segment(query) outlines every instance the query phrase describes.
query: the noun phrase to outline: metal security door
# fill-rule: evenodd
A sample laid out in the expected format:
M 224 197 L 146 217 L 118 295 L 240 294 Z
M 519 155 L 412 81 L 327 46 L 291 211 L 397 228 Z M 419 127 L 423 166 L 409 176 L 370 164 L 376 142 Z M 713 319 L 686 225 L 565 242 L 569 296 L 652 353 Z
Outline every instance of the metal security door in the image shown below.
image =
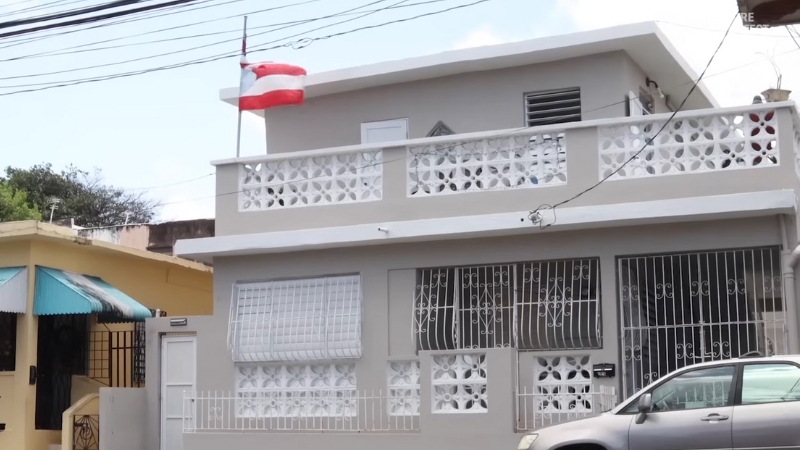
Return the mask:
M 183 450 L 183 431 L 184 391 L 194 391 L 196 386 L 196 336 L 173 336 L 162 338 L 161 369 L 161 450 Z
M 780 253 L 778 248 L 760 248 L 756 249 L 619 258 L 620 309 L 623 346 L 623 385 L 625 398 L 673 370 L 696 363 L 734 358 L 755 351 L 765 354 L 786 354 L 787 347 L 780 267 Z

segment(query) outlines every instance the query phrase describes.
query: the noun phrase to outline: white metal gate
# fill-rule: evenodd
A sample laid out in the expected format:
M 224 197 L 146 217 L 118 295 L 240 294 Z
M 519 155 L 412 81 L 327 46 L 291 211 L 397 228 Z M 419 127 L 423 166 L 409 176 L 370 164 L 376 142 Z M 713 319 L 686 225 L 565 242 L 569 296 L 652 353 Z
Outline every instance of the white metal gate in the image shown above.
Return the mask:
M 676 369 L 696 363 L 735 358 L 750 352 L 766 354 L 783 354 L 787 353 L 786 325 L 782 294 L 782 282 L 780 266 L 780 252 L 778 248 L 758 248 L 754 249 L 619 258 L 620 309 L 623 346 L 623 394 L 626 398 L 650 383 Z

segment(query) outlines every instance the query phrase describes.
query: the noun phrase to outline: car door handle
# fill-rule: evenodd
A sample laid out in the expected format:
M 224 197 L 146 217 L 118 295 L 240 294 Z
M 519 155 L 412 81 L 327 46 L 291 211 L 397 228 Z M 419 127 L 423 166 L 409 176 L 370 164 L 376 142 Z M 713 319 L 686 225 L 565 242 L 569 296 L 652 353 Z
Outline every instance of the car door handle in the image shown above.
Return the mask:
M 728 416 L 716 414 L 710 414 L 710 415 L 699 420 L 709 422 L 716 421 L 727 420 Z

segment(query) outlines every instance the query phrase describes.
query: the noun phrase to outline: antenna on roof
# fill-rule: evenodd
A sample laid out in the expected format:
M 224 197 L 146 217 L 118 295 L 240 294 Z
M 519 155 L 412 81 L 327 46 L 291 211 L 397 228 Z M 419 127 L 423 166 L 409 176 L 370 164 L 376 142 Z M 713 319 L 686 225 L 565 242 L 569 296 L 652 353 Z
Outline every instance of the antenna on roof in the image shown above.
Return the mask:
M 57 205 L 62 201 L 58 198 L 53 196 L 48 199 L 48 200 L 50 204 L 50 212 L 49 223 L 51 223 L 52 225 L 54 215 L 54 211 L 56 210 L 58 206 Z

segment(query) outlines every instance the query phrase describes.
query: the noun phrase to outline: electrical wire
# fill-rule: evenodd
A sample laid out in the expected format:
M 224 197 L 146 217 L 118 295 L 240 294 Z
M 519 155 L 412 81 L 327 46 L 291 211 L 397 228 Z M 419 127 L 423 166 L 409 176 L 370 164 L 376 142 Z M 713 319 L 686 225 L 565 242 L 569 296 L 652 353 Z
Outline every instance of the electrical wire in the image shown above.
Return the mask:
M 5 17 L 14 16 L 22 14 L 27 14 L 31 13 L 35 11 L 40 11 L 53 8 L 57 6 L 64 6 L 77 3 L 84 3 L 91 0 L 57 0 L 55 1 L 46 3 L 28 7 L 13 11 L 0 14 L 0 18 Z M 24 1 L 19 3 L 25 3 Z
M 799 50 L 800 48 L 800 42 L 796 39 L 794 34 L 792 33 L 792 29 L 793 30 L 800 35 L 794 27 L 792 27 L 786 26 L 786 29 L 789 35 Z
M 4 59 L 0 59 L 0 63 L 19 60 L 84 53 L 139 46 L 161 43 L 219 35 L 224 34 L 241 33 L 241 28 L 192 35 L 167 38 L 133 43 L 83 49 L 80 48 L 109 42 L 122 40 L 156 33 L 160 30 L 115 38 L 53 50 Z M 299 24 L 305 24 L 324 19 L 325 17 L 318 17 L 314 18 L 304 19 L 269 24 L 252 27 L 248 27 L 248 31 L 269 28 L 286 25 Z M 427 0 L 409 4 L 405 4 L 387 7 L 383 10 L 406 8 L 443 2 L 448 0 Z M 361 12 L 338 13 L 338 16 L 343 16 L 361 14 Z M 315 2 L 320 0 L 311 0 L 300 3 L 304 4 Z M 244 14 L 239 16 L 229 16 L 232 17 L 240 17 L 248 14 Z M 376 9 L 362 12 L 374 11 L 379 11 Z M 191 26 L 195 24 L 188 24 L 184 26 Z M 172 26 L 170 29 L 177 28 Z
M 21 0 L 21 1 L 9 3 L 1 5 L 0 4 L 0 8 L 12 7 L 18 5 L 28 3 L 35 1 L 39 1 L 37 0 Z M 56 2 L 62 2 L 67 0 L 56 0 Z
M 168 52 L 115 62 L 50 72 L 20 75 L 8 77 L 0 77 L 0 80 L 6 80 L 47 76 L 113 66 L 178 54 L 224 44 L 238 41 L 242 38 L 233 38 L 197 46 Z M 365 16 L 386 10 L 389 7 L 385 7 L 372 11 L 361 16 L 300 33 L 296 35 L 289 36 L 281 39 L 283 40 L 303 34 L 365 17 Z M 319 20 L 336 17 L 341 14 L 355 11 L 359 9 L 381 3 L 388 0 L 376 0 L 369 3 L 337 13 L 321 17 L 314 20 Z M 299 23 L 249 35 L 248 37 L 253 37 L 271 33 L 303 24 L 305 23 Z M 14 87 L 24 87 L 36 85 L 45 85 L 50 83 L 34 83 L 26 86 L 22 85 L 10 86 L 0 86 L 1 88 Z M 409 0 L 404 0 L 399 3 L 403 3 Z
M 124 191 L 128 192 L 135 191 L 147 191 L 170 187 L 178 185 L 185 184 L 207 178 L 216 174 L 213 172 L 204 175 L 189 179 L 161 185 L 152 186 L 136 188 L 119 188 L 114 190 Z
M 117 11 L 89 17 L 51 24 L 43 25 L 37 27 L 0 33 L 0 38 L 28 34 L 33 32 L 63 27 L 66 26 L 77 25 L 105 20 L 111 18 L 119 17 L 154 10 L 161 9 L 170 6 L 185 4 L 198 1 L 196 0 L 172 0 L 167 2 L 130 9 L 122 11 Z
M 660 20 L 656 20 L 656 22 L 668 25 L 676 26 L 686 28 L 712 32 L 723 33 L 727 30 L 721 29 L 709 28 L 674 22 Z M 764 37 L 786 39 L 788 38 L 784 36 L 770 34 L 758 33 L 748 31 L 746 32 L 730 32 L 731 35 L 738 35 L 750 37 Z
M 41 36 L 26 37 L 22 37 L 15 40 L 5 40 L 10 45 L 0 46 L 0 49 L 13 47 L 47 39 L 53 37 L 59 37 L 70 34 L 134 22 L 142 20 L 152 19 L 177 14 L 184 14 L 203 9 L 218 7 L 247 0 L 229 0 L 205 6 L 197 6 L 206 3 L 213 2 L 217 0 L 201 0 L 192 5 L 180 5 L 153 11 L 132 17 L 127 17 L 116 21 L 97 24 L 83 28 L 66 31 L 61 31 L 54 33 Z M 241 16 L 276 10 L 304 4 L 317 2 L 323 0 L 307 0 L 301 2 L 269 8 L 254 12 L 206 20 L 183 25 L 179 25 L 130 36 L 131 37 L 159 32 L 172 30 Z M 101 43 L 110 42 L 118 39 L 110 39 L 96 42 L 83 45 L 91 45 Z M 119 39 L 123 39 L 127 37 L 121 37 Z
M 0 97 L 5 96 L 71 86 L 139 75 L 212 62 L 240 56 L 239 50 L 217 55 L 164 66 L 98 77 L 87 78 L 44 83 L 36 83 L 20 85 L 5 85 L 0 88 L 16 88 L 32 86 L 41 86 L 36 88 L 0 93 Z M 305 38 L 290 42 L 265 48 L 260 47 L 285 39 L 283 38 L 253 47 L 247 53 L 253 53 L 285 48 L 301 49 L 314 42 L 370 29 L 380 28 L 386 26 L 444 13 L 494 0 L 479 0 L 474 2 L 414 16 L 362 27 L 313 38 Z
M 680 104 L 654 135 L 650 138 L 648 138 L 642 148 L 629 158 L 613 171 L 591 186 L 581 191 L 575 195 L 569 198 L 552 205 L 541 205 L 535 209 L 530 211 L 528 218 L 535 224 L 538 224 L 541 228 L 545 228 L 555 223 L 556 217 L 556 208 L 571 202 L 579 198 L 585 194 L 595 189 L 620 171 L 647 149 L 650 145 L 672 121 L 688 100 L 691 95 L 702 80 L 706 72 L 712 63 L 726 39 L 734 23 L 739 16 L 739 13 L 735 14 L 719 44 L 710 58 L 704 69 Z M 545 210 L 549 210 L 553 211 L 554 217 L 554 222 L 545 224 L 541 212 Z
M 74 8 L 69 10 L 21 19 L 0 22 L 0 29 L 20 26 L 71 17 L 118 8 L 124 6 L 128 6 L 144 2 L 150 0 L 116 0 L 108 3 L 80 8 Z

